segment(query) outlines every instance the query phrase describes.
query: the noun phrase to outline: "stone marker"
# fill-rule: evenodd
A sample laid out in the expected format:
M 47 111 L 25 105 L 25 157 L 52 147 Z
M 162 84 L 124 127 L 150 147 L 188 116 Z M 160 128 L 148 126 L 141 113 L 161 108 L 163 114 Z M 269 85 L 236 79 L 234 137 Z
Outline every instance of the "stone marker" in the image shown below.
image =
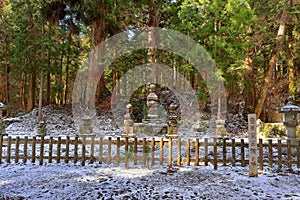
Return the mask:
M 254 114 L 248 114 L 248 128 L 249 146 L 249 176 L 252 177 L 256 177 L 258 176 L 258 172 L 257 153 L 257 144 L 256 125 L 256 115 Z

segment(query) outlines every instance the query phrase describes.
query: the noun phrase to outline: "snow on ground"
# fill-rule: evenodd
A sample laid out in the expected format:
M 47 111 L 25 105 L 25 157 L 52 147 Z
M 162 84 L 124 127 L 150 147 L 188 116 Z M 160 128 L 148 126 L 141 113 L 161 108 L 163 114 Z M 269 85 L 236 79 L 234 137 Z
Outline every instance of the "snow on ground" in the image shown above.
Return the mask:
M 217 171 L 213 170 L 211 166 L 187 167 L 180 168 L 177 172 L 163 173 L 167 170 L 159 169 L 153 169 L 136 167 L 131 169 L 107 166 L 79 166 L 63 164 L 48 164 L 43 166 L 16 164 L 0 165 L 0 199 L 10 198 L 13 199 L 96 199 L 300 199 L 300 175 L 295 173 L 278 173 L 270 171 L 262 171 L 257 178 L 253 178 L 248 177 L 248 168 L 236 167 L 220 167 Z

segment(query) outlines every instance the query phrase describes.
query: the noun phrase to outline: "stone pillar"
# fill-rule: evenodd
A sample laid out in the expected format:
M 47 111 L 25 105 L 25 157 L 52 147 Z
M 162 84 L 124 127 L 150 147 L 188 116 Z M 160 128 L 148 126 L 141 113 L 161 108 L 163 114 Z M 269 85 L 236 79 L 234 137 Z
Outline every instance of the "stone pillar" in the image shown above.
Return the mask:
M 131 117 L 132 109 L 132 105 L 130 104 L 129 103 L 126 107 L 126 112 L 124 116 L 124 133 L 128 135 L 129 134 L 133 134 L 133 130 L 134 122 Z
M 249 176 L 252 177 L 256 177 L 258 176 L 257 151 L 257 143 L 256 124 L 256 115 L 254 114 L 249 114 L 248 117 L 248 128 L 249 146 Z
M 93 121 L 91 117 L 89 115 L 88 109 L 86 112 L 85 118 L 84 116 L 81 120 L 80 131 L 81 136 L 82 135 L 91 135 L 93 132 Z
M 149 90 L 149 95 L 147 97 L 147 105 L 148 109 L 147 120 L 149 120 L 149 122 L 153 122 L 153 123 L 157 121 L 158 119 L 157 111 L 158 105 L 158 97 L 155 93 L 155 85 L 153 84 L 151 84 Z
M 168 136 L 172 136 L 172 137 L 177 135 L 178 131 L 178 117 L 176 113 L 176 110 L 178 106 L 174 103 L 172 103 L 169 108 L 168 123 Z

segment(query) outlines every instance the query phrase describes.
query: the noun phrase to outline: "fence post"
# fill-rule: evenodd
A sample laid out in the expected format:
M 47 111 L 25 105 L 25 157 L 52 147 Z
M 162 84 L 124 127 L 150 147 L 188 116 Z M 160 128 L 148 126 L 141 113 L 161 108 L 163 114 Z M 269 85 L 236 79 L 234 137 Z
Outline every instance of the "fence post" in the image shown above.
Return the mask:
M 129 168 L 129 163 L 128 162 L 129 158 L 129 154 L 130 152 L 128 150 L 128 146 L 129 140 L 128 142 L 129 138 L 127 136 L 125 139 L 125 167 L 128 168 Z
M 291 141 L 289 138 L 287 141 L 287 154 L 288 164 L 288 168 L 291 169 L 292 168 L 292 164 L 291 151 Z
M 214 145 L 213 143 L 214 149 L 214 168 L 216 171 L 218 166 L 217 165 L 218 160 L 217 162 L 217 138 L 213 138 Z
M 117 150 L 116 154 L 117 152 L 116 159 L 116 163 L 118 167 L 120 164 L 120 137 L 117 137 Z
M 246 164 L 245 163 L 245 150 L 244 139 L 241 139 L 241 164 L 243 168 Z
M 36 138 L 34 135 L 32 142 L 32 153 L 31 157 L 32 161 L 30 162 L 35 163 L 35 159 L 36 147 Z
M 260 170 L 263 170 L 263 140 L 261 139 L 259 139 L 259 158 Z
M 282 144 L 280 139 L 278 139 L 278 145 L 277 143 L 278 153 L 278 167 L 281 171 L 282 167 L 282 145 L 280 144 Z
M 189 167 L 190 163 L 190 138 L 187 138 L 186 147 L 186 163 Z
M 227 151 L 226 146 L 226 142 L 227 138 L 223 138 L 223 166 L 226 166 L 227 164 L 227 160 L 226 155 Z
M 78 136 L 75 136 L 74 147 L 74 164 L 76 164 L 78 160 Z
M 236 148 L 235 143 L 235 139 L 232 139 L 232 166 L 236 166 L 236 149 L 235 146 Z
M 273 155 L 272 157 L 273 153 L 273 151 L 272 147 L 273 149 L 272 140 L 271 138 L 268 142 L 268 148 L 269 152 L 268 156 L 269 160 L 269 167 L 273 168 L 271 167 L 273 167 L 273 161 L 272 163 L 273 159 Z
M 178 151 L 177 166 L 180 167 L 181 165 L 181 139 L 182 138 L 178 137 Z
M 256 114 L 248 114 L 248 127 L 249 151 L 249 176 L 252 177 L 257 177 L 258 175 L 257 156 L 257 144 L 256 125 Z
M 169 150 L 168 153 L 169 154 L 168 157 L 168 168 L 171 169 L 172 169 L 172 137 L 167 138 L 169 139 L 168 144 L 169 149 L 167 150 Z
M 108 164 L 111 164 L 111 149 L 112 139 L 110 136 L 108 139 Z
M 99 144 L 99 163 L 102 164 L 103 162 L 103 139 L 101 136 Z
M 195 166 L 198 166 L 199 164 L 199 138 L 197 137 L 195 141 L 195 155 L 196 157 L 195 162 Z
M 297 153 L 297 167 L 300 168 L 300 140 L 298 140 Z
M 155 138 L 152 138 L 151 143 L 151 165 L 154 166 L 155 162 Z
M 3 136 L 4 135 L 0 134 L 0 164 L 2 164 L 2 152 L 3 140 Z
M 7 151 L 7 155 L 6 159 L 7 163 L 10 163 L 11 155 L 11 136 L 9 136 L 8 139 Z
M 25 139 L 23 149 L 24 154 L 23 161 L 24 165 L 27 161 L 27 150 L 28 136 L 25 136 Z
M 142 143 L 143 147 L 143 151 L 142 158 L 143 166 L 146 166 L 146 161 L 147 157 L 145 156 L 147 156 L 146 145 L 146 138 L 143 138 L 142 142 L 143 141 Z
M 41 136 L 40 151 L 39 165 L 43 165 L 44 151 L 44 136 Z
M 65 163 L 68 163 L 69 161 L 69 152 L 70 138 L 68 135 L 66 138 L 66 148 L 65 159 Z
M 81 141 L 82 149 L 81 164 L 83 166 L 85 166 L 85 160 L 86 148 L 85 143 L 86 145 L 86 136 L 82 136 L 82 143 Z
M 50 137 L 49 148 L 49 155 L 48 162 L 51 163 L 52 163 L 52 158 L 53 154 L 52 156 L 53 150 L 53 145 L 54 141 L 53 137 Z
M 94 151 L 94 145 L 95 137 L 93 134 L 91 137 L 91 149 L 90 160 L 90 164 L 93 164 L 95 160 Z
M 204 146 L 205 144 L 204 152 L 205 166 L 208 166 L 208 138 L 204 138 Z
M 61 153 L 61 137 L 58 137 L 57 148 L 57 161 L 56 159 L 57 163 L 60 163 Z
M 18 135 L 16 138 L 16 144 L 15 159 L 15 163 L 18 163 L 19 159 L 19 141 L 20 137 Z
M 164 155 L 163 156 L 163 151 L 164 143 L 163 138 L 160 138 L 160 165 L 163 165 Z
M 134 150 L 133 154 L 135 155 L 133 155 L 134 159 L 133 157 L 134 161 L 134 165 L 137 165 L 138 164 L 137 159 L 137 151 L 138 147 L 137 142 L 138 144 L 138 140 L 135 136 L 134 141 Z

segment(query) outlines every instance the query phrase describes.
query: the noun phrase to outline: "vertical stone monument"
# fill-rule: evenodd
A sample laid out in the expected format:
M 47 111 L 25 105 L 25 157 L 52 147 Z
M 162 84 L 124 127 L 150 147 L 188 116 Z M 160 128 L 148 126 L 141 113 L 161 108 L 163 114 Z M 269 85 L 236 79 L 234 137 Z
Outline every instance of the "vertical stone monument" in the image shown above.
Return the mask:
M 257 151 L 257 144 L 256 125 L 256 115 L 254 114 L 248 114 L 248 128 L 249 146 L 249 176 L 252 177 L 256 177 L 258 176 Z
M 126 112 L 124 116 L 124 136 L 132 136 L 133 132 L 134 121 L 133 121 L 131 117 L 132 109 L 132 105 L 130 104 L 129 103 L 126 107 Z

